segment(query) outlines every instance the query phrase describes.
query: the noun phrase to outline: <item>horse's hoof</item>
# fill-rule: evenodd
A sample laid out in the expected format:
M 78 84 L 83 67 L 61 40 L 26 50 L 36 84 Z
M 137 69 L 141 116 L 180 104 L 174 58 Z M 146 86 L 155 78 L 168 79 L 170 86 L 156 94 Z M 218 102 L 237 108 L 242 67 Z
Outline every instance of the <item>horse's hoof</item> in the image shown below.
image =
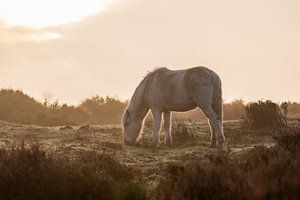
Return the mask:
M 217 147 L 220 148 L 224 148 L 225 146 L 225 142 L 226 142 L 225 138 L 220 138 L 218 141 Z
M 215 143 L 211 143 L 209 147 L 212 148 L 216 148 L 217 146 L 217 144 Z
M 158 143 L 152 143 L 152 148 L 159 148 L 160 146 L 160 144 Z
M 210 141 L 210 146 L 211 148 L 215 148 L 217 146 L 217 142 L 216 137 L 212 137 Z
M 153 140 L 152 142 L 152 146 L 155 147 L 159 147 L 159 140 Z
M 213 148 L 217 146 L 217 144 L 216 140 L 212 140 L 210 144 L 210 148 L 211 146 Z

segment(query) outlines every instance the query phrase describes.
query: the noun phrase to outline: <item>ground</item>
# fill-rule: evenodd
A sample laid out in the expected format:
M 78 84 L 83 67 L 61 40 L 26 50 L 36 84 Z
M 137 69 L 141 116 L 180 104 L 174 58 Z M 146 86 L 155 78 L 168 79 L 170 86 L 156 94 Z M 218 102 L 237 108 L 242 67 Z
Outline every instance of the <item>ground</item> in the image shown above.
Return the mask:
M 32 125 L 24 125 L 0 121 L 0 146 L 4 148 L 11 147 L 23 141 L 27 144 L 35 143 L 39 143 L 41 147 L 47 151 L 61 155 L 65 155 L 74 158 L 84 151 L 93 151 L 102 152 L 110 155 L 122 163 L 131 167 L 137 171 L 137 175 L 136 179 L 142 183 L 149 191 L 153 191 L 160 177 L 160 170 L 167 164 L 171 162 L 180 162 L 197 158 L 203 158 L 207 155 L 217 151 L 228 150 L 235 154 L 241 153 L 259 145 L 268 146 L 274 145 L 273 135 L 274 131 L 269 129 L 261 130 L 253 130 L 247 127 L 240 121 L 228 121 L 224 122 L 224 131 L 227 139 L 225 148 L 211 148 L 209 144 L 210 130 L 207 123 L 201 122 L 194 123 L 190 122 L 178 123 L 174 123 L 173 127 L 174 137 L 173 135 L 174 146 L 166 146 L 162 144 L 158 147 L 154 148 L 150 144 L 152 133 L 152 123 L 146 123 L 142 136 L 137 145 L 131 146 L 126 146 L 122 144 L 123 139 L 121 125 L 103 125 L 59 127 L 43 127 Z M 163 142 L 163 133 L 161 139 Z

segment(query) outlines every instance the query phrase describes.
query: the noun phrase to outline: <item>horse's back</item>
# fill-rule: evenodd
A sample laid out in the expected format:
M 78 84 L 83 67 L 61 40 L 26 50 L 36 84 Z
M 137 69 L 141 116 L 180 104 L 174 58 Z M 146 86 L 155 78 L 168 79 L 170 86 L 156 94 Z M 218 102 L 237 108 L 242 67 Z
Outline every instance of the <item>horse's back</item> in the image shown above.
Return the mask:
M 198 66 L 200 67 L 195 67 L 182 70 L 170 70 L 166 69 L 162 71 L 161 70 L 161 75 L 159 76 L 157 81 L 161 83 L 159 84 L 161 88 L 164 92 L 168 93 L 168 91 L 172 91 L 174 94 L 184 92 L 190 93 L 192 94 L 201 89 L 201 88 L 212 87 L 212 77 L 215 73 L 211 70 L 206 67 Z
M 195 67 L 187 70 L 186 71 L 184 79 L 186 87 L 186 88 L 190 93 L 194 93 L 198 90 L 200 90 L 203 88 L 208 88 L 212 87 L 212 75 L 213 71 L 205 67 Z
M 185 111 L 190 110 L 198 106 L 195 100 L 199 95 L 204 98 L 209 92 L 209 90 L 212 90 L 212 82 L 211 73 L 212 71 L 205 67 L 195 67 L 191 68 L 182 70 L 170 70 L 166 68 L 159 69 L 153 72 L 151 79 L 149 81 L 148 86 L 147 93 L 149 104 L 155 104 L 162 107 L 167 110 L 180 111 Z

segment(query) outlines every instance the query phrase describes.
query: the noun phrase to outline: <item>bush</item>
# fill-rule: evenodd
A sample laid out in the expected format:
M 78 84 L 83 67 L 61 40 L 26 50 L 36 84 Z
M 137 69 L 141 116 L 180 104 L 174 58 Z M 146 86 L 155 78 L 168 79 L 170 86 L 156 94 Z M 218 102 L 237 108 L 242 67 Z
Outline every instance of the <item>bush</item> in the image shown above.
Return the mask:
M 0 199 L 90 199 L 130 199 L 131 196 L 136 197 L 140 197 L 134 199 L 145 199 L 145 195 L 144 190 L 140 189 L 136 193 L 131 189 L 132 187 L 143 188 L 136 183 L 133 183 L 133 171 L 113 159 L 107 155 L 93 152 L 87 152 L 80 155 L 78 159 L 71 160 L 66 158 L 58 157 L 52 154 L 49 154 L 41 150 L 38 145 L 33 145 L 30 149 L 25 148 L 24 145 L 7 150 L 4 149 L 0 150 Z M 128 187 L 130 192 L 124 192 Z
M 260 101 L 252 103 L 248 103 L 246 107 L 246 122 L 250 124 L 252 126 L 256 128 L 271 127 L 281 127 L 286 126 L 287 122 L 285 117 L 282 113 L 279 106 L 275 103 L 269 100 L 265 101 Z
M 175 145 L 182 144 L 189 144 L 194 143 L 195 135 L 196 135 L 195 130 L 195 129 L 187 124 L 188 123 L 182 122 L 177 122 L 173 124 L 172 130 L 172 134 L 173 142 Z
M 278 145 L 272 148 L 258 147 L 242 155 L 230 156 L 230 152 L 221 152 L 207 156 L 208 160 L 196 160 L 186 163 L 168 165 L 163 172 L 163 176 L 157 188 L 156 194 L 156 198 L 161 200 L 206 199 L 292 199 L 300 199 L 300 150 L 298 146 L 299 142 L 299 130 L 291 130 L 285 129 L 277 139 Z M 297 140 L 297 144 L 293 141 Z
M 241 179 L 238 175 L 238 171 L 232 170 L 230 161 L 225 154 L 222 154 L 213 156 L 211 161 L 207 163 L 196 161 L 189 162 L 184 164 L 174 164 L 168 165 L 164 172 L 165 179 L 161 180 L 157 188 L 156 198 L 162 200 L 171 200 L 208 199 L 242 199 L 242 194 L 240 194 L 242 190 Z M 234 177 L 234 183 L 232 179 L 232 178 Z

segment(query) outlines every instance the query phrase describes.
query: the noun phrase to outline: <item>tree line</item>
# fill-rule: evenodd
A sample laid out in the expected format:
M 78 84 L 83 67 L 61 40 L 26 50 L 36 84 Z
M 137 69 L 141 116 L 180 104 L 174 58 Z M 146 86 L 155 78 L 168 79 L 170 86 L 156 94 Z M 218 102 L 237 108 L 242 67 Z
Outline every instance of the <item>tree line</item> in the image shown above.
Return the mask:
M 26 94 L 21 90 L 5 89 L 0 89 L 0 120 L 25 124 L 34 124 L 44 126 L 76 125 L 83 124 L 115 124 L 119 123 L 123 112 L 129 101 L 122 101 L 115 97 L 109 97 L 111 96 L 102 97 L 97 95 L 85 99 L 78 106 L 64 104 L 60 104 L 58 101 L 50 102 L 46 100 L 44 102 L 40 102 Z M 239 99 L 229 103 L 225 103 L 223 107 L 225 120 L 234 120 L 243 118 L 245 115 L 246 104 L 243 100 Z M 174 120 L 181 121 L 189 120 L 194 121 L 205 120 L 200 110 L 196 109 L 188 112 L 180 113 L 174 113 Z M 285 102 L 280 105 L 280 107 L 287 116 L 291 118 L 300 118 L 300 103 L 294 102 Z M 151 119 L 150 114 L 147 120 Z

